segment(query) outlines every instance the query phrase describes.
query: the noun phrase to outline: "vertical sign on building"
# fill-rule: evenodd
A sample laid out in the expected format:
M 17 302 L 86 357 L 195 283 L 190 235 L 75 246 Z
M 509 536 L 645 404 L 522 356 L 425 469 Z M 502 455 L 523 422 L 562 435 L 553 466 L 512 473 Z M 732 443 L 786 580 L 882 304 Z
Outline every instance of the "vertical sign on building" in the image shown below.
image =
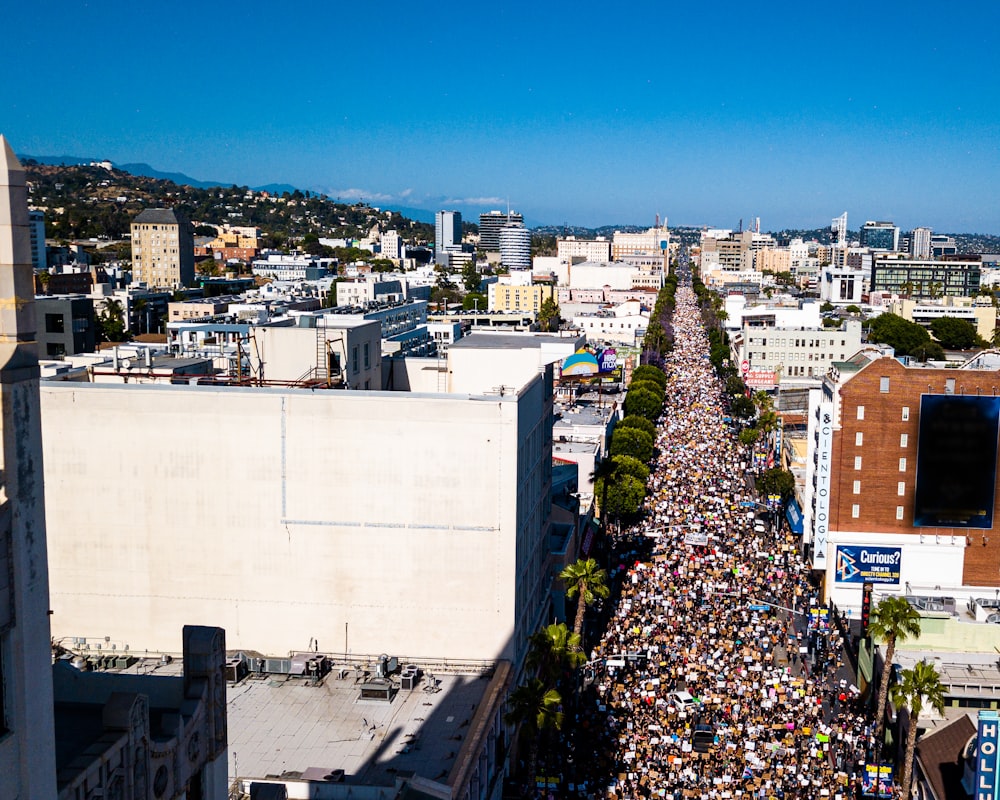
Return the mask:
M 978 800 L 996 800 L 998 784 L 997 775 L 998 759 L 997 754 L 1000 741 L 1000 719 L 997 711 L 979 711 L 977 729 L 976 783 L 973 795 Z
M 833 432 L 833 404 L 828 402 L 822 402 L 818 408 L 818 430 L 817 428 L 815 511 L 813 519 L 813 569 L 826 569 L 827 557 L 829 530 L 832 454 Z

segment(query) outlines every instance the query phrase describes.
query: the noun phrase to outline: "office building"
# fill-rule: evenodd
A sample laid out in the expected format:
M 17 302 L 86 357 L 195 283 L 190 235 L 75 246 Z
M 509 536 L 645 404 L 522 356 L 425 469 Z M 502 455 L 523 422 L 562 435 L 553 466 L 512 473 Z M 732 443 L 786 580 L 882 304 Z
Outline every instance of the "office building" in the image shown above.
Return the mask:
M 910 235 L 910 247 L 909 252 L 912 257 L 916 259 L 930 259 L 932 254 L 931 241 L 932 233 L 931 229 L 923 227 L 913 228 L 913 230 Z
M 394 230 L 390 230 L 381 234 L 380 241 L 380 245 L 381 249 L 380 253 L 381 257 L 396 261 L 403 257 L 403 249 L 402 240 L 398 232 Z
M 840 216 L 831 220 L 831 232 L 833 236 L 835 245 L 842 247 L 846 247 L 847 243 L 847 213 L 846 211 Z
M 37 336 L 39 356 L 45 358 L 60 358 L 65 356 L 95 351 L 96 345 L 96 328 L 93 299 L 85 296 L 49 296 L 36 298 L 35 302 L 38 331 Z
M 502 266 L 510 270 L 527 270 L 531 268 L 531 232 L 522 225 L 509 225 L 501 229 L 499 235 L 499 243 Z
M 611 260 L 611 241 L 601 237 L 591 240 L 578 239 L 573 236 L 563 238 L 557 238 L 557 258 L 568 261 L 575 259 L 590 262 L 607 262 Z
M 500 230 L 509 225 L 523 225 L 524 221 L 521 214 L 514 212 L 503 212 L 496 210 L 479 215 L 479 246 L 483 250 L 497 253 L 500 249 Z
M 960 296 L 971 297 L 979 292 L 982 267 L 980 260 L 937 260 L 913 259 L 891 254 L 875 255 L 872 262 L 870 291 L 874 292 L 883 291 L 906 297 L 933 298 L 943 296 Z
M 459 211 L 438 211 L 435 215 L 435 262 L 439 264 L 447 264 L 447 253 L 461 251 L 462 239 L 462 217 Z
M 192 228 L 188 220 L 174 209 L 146 209 L 138 214 L 131 223 L 131 244 L 132 248 L 133 282 L 145 284 L 149 288 L 177 289 L 192 284 L 194 280 L 194 252 Z
M 957 243 L 953 237 L 943 234 L 931 234 L 931 257 L 936 259 L 948 256 L 955 256 L 958 252 Z
M 30 242 L 33 269 L 41 272 L 47 268 L 44 212 L 37 210 L 29 210 L 28 214 L 29 218 Z
M 512 285 L 508 283 L 493 283 L 488 286 L 488 310 L 503 312 L 523 311 L 537 314 L 545 300 L 555 298 L 554 287 L 548 284 Z
M 0 729 L 0 797 L 22 800 L 44 800 L 56 797 L 56 768 L 50 640 L 50 610 L 47 562 L 47 545 L 39 393 L 39 370 L 35 340 L 35 319 L 32 260 L 25 171 L 5 137 L 0 133 L 0 281 L 6 303 L 0 305 L 0 398 L 3 493 L 0 497 Z
M 611 257 L 616 260 L 626 255 L 635 255 L 639 254 L 648 255 L 654 254 L 666 256 L 669 252 L 670 244 L 670 237 L 666 225 L 660 226 L 659 225 L 642 232 L 633 233 L 614 231 L 611 247 Z
M 820 299 L 825 302 L 829 302 L 834 305 L 860 305 L 868 277 L 867 271 L 848 267 L 839 267 L 829 266 L 822 268 L 819 281 Z
M 988 592 L 991 599 L 1000 583 L 1000 539 L 994 526 L 999 514 L 997 485 L 997 441 L 1000 401 L 995 392 L 1000 380 L 997 363 L 970 363 L 961 369 L 905 365 L 888 353 L 869 348 L 833 366 L 811 406 L 812 459 L 815 465 L 813 528 L 809 536 L 814 568 L 825 572 L 825 592 L 841 609 L 859 607 L 863 581 L 874 580 L 876 593 L 911 594 L 935 593 L 951 597 Z
M 860 231 L 860 243 L 862 247 L 877 250 L 894 251 L 898 250 L 899 238 L 899 229 L 892 222 L 880 221 L 867 221 Z

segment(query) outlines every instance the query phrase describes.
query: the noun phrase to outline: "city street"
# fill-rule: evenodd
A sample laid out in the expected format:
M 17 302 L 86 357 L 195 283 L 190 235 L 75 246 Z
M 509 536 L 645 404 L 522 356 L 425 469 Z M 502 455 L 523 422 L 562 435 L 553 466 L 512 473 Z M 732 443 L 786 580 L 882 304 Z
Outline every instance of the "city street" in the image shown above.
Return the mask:
M 675 347 L 667 362 L 667 399 L 657 438 L 658 458 L 650 482 L 643 523 L 614 534 L 606 627 L 591 645 L 587 687 L 562 735 L 564 791 L 589 797 L 854 798 L 868 730 L 857 703 L 855 680 L 836 625 L 819 606 L 794 538 L 780 521 L 755 527 L 755 497 L 744 478 L 750 458 L 722 419 L 726 414 L 718 380 L 707 358 L 708 343 L 689 280 L 679 287 L 674 317 Z

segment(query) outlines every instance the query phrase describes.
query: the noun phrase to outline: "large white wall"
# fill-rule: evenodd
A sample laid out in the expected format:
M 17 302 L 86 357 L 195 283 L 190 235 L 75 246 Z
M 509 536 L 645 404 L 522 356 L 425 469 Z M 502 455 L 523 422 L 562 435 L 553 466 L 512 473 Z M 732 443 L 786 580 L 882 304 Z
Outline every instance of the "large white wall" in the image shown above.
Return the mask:
M 475 398 L 374 392 L 359 393 L 237 388 L 43 384 L 41 394 L 49 539 L 53 636 L 108 636 L 135 649 L 178 651 L 184 623 L 224 626 L 229 647 L 278 654 L 307 647 L 312 637 L 323 651 L 343 651 L 345 634 L 352 653 L 491 659 L 512 656 L 511 638 L 516 616 L 527 626 L 526 609 L 514 607 L 518 590 L 522 606 L 537 595 L 537 587 L 517 583 L 536 572 L 516 563 L 540 559 L 541 538 L 537 519 L 545 487 L 518 485 L 550 455 L 531 451 L 543 416 L 543 380 L 537 378 L 518 394 Z M 520 538 L 516 531 L 519 507 L 524 520 Z

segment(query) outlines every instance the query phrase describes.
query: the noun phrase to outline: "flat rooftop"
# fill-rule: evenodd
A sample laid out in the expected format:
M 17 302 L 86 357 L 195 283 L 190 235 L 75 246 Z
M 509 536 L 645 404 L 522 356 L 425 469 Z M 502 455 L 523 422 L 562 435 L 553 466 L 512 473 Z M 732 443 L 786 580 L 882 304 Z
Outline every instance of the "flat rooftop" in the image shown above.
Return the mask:
M 346 785 L 393 786 L 397 776 L 412 773 L 444 784 L 459 760 L 460 749 L 475 727 L 474 716 L 482 703 L 495 703 L 497 679 L 476 674 L 434 673 L 430 680 L 425 673 L 412 691 L 399 688 L 391 701 L 361 699 L 362 682 L 353 670 L 334 669 L 316 686 L 304 678 L 283 675 L 253 676 L 227 688 L 229 776 L 245 779 L 280 777 L 294 779 L 342 769 Z
M 539 335 L 531 332 L 523 334 L 497 333 L 483 333 L 479 331 L 475 331 L 466 335 L 450 345 L 451 348 L 494 349 L 521 349 L 536 348 L 544 344 L 571 344 L 576 340 L 566 337 L 561 337 L 557 335 Z

